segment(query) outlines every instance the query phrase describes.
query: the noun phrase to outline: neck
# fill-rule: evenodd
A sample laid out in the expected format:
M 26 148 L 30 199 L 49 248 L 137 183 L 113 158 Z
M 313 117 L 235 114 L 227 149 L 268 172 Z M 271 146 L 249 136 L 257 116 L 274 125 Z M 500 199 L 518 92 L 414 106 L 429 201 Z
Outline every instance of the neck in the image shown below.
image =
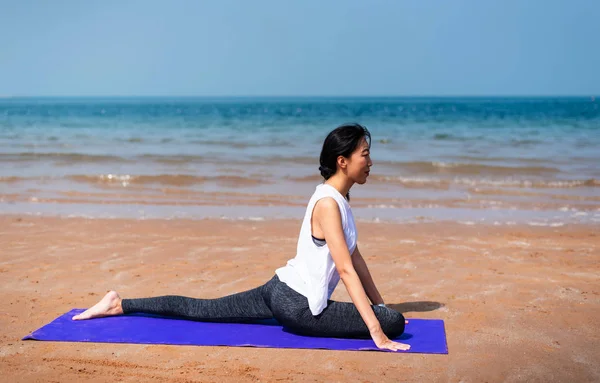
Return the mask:
M 323 183 L 325 183 L 335 188 L 338 192 L 344 196 L 346 196 L 353 185 L 355 183 L 344 175 L 338 172 Z

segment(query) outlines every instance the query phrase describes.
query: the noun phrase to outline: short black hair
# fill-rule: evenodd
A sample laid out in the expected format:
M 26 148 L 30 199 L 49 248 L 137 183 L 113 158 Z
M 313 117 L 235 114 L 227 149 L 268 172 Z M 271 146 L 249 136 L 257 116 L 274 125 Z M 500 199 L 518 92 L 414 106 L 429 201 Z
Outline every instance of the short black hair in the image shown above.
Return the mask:
M 371 135 L 367 128 L 357 123 L 350 123 L 339 126 L 328 134 L 324 141 L 320 157 L 320 163 L 319 170 L 324 179 L 327 180 L 337 172 L 337 159 L 340 155 L 347 158 L 355 151 L 363 137 L 366 139 L 369 146 L 371 145 Z M 349 200 L 349 194 L 345 197 Z

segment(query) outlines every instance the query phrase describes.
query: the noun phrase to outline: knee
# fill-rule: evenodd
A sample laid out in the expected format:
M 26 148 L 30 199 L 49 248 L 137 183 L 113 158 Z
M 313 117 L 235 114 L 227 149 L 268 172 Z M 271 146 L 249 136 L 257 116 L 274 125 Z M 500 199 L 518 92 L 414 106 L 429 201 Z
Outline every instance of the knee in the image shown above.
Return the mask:
M 390 338 L 394 338 L 399 336 L 403 334 L 405 329 L 405 317 L 400 313 L 394 310 L 389 309 L 389 314 L 385 324 L 382 324 L 382 328 L 384 332 Z

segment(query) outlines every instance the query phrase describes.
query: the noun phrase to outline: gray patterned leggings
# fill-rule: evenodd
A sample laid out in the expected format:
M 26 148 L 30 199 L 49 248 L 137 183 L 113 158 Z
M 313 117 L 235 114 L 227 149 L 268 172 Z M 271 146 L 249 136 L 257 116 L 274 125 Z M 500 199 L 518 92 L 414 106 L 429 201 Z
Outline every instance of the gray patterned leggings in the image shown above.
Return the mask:
M 255 320 L 275 318 L 282 326 L 295 333 L 312 336 L 347 338 L 371 338 L 367 327 L 354 304 L 350 302 L 338 302 L 329 300 L 327 307 L 316 317 L 310 311 L 307 299 L 282 282 L 276 275 L 264 285 L 250 290 L 215 299 L 198 299 L 179 296 L 166 296 L 136 299 L 122 299 L 122 307 L 125 314 L 137 312 L 171 316 L 192 320 L 212 322 L 236 322 L 241 323 Z M 371 306 L 385 334 L 392 339 L 404 333 L 405 320 L 402 314 L 387 307 Z

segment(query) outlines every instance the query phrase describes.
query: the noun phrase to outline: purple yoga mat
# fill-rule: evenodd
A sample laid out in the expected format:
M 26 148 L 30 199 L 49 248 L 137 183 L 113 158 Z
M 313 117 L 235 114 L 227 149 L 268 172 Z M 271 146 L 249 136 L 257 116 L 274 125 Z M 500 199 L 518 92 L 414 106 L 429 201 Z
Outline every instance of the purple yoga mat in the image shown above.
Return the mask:
M 212 323 L 134 314 L 80 321 L 73 321 L 71 317 L 83 311 L 83 309 L 73 309 L 44 326 L 23 338 L 36 340 L 49 341 L 122 343 L 215 346 L 244 346 L 278 348 L 296 348 L 363 351 L 361 350 L 379 350 L 371 339 L 349 339 L 302 336 L 288 332 L 274 320 L 258 321 L 254 323 Z M 404 334 L 394 340 L 412 345 L 408 352 L 443 354 L 448 353 L 443 320 L 421 319 L 410 319 Z

